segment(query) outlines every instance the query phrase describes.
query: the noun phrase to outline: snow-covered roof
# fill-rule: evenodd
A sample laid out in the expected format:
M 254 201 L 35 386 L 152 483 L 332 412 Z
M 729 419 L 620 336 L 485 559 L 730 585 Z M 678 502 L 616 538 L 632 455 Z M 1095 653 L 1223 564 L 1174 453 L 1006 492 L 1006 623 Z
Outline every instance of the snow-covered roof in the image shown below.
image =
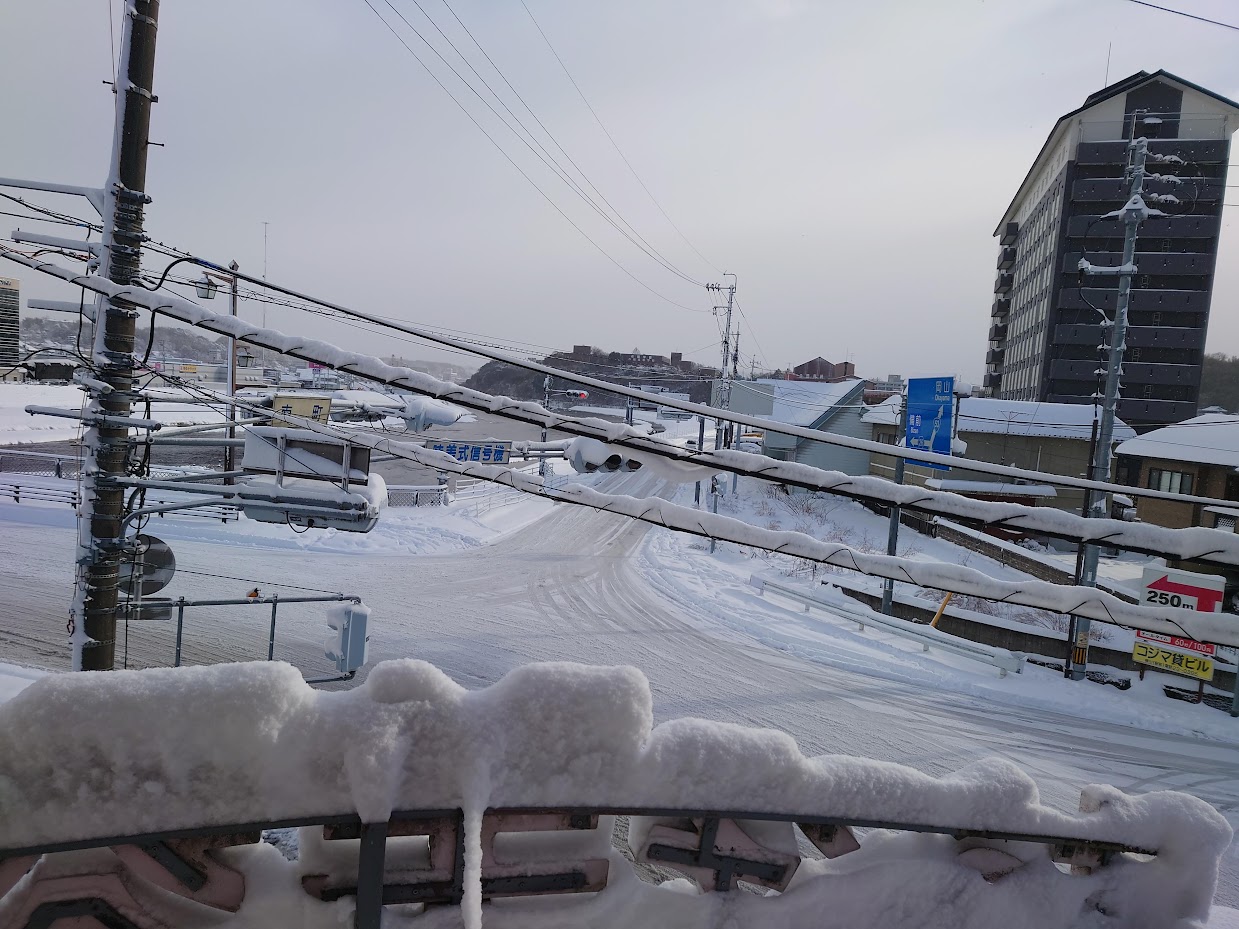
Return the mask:
M 964 398 L 960 404 L 960 432 L 987 433 L 1090 440 L 1095 407 L 1088 404 L 1070 404 L 1043 402 L 1003 400 L 991 398 Z M 1136 436 L 1135 431 L 1116 417 L 1114 425 L 1114 439 L 1119 442 Z
M 836 382 L 792 381 L 776 379 L 761 379 L 756 382 L 773 388 L 773 405 L 770 417 L 779 422 L 809 427 L 827 412 L 841 403 L 864 382 L 860 379 L 852 379 Z
M 982 433 L 1090 440 L 1094 408 L 1090 405 L 1004 400 L 989 398 L 965 398 L 960 401 L 958 433 Z M 864 413 L 863 420 L 874 425 L 897 425 L 900 398 L 896 395 Z M 1117 418 L 1114 427 L 1115 441 L 1122 441 L 1135 437 L 1135 431 Z
M 1142 436 L 1123 442 L 1115 451 L 1119 454 L 1239 468 L 1239 417 L 1226 414 L 1207 414 L 1152 431 Z

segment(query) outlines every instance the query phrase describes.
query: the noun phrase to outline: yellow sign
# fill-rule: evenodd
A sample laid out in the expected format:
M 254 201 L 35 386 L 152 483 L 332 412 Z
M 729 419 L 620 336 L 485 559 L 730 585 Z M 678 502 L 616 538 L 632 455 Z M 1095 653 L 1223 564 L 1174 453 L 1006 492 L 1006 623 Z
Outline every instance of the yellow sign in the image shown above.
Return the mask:
M 331 408 L 331 397 L 285 394 L 275 395 L 273 406 L 272 426 L 290 426 L 291 424 L 279 418 L 280 414 L 309 419 L 325 424 L 329 421 Z
M 198 373 L 198 364 L 184 363 L 179 365 L 179 369 L 181 373 Z
M 1205 681 L 1211 681 L 1214 676 L 1214 666 L 1212 660 L 1204 656 L 1188 654 L 1156 645 L 1152 643 L 1138 640 L 1133 648 L 1132 657 L 1138 663 Z

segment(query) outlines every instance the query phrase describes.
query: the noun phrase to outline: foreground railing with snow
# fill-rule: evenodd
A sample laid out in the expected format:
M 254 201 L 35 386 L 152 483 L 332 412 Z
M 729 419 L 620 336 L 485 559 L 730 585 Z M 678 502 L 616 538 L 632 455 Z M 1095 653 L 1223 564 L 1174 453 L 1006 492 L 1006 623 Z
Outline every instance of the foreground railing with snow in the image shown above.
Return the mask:
M 803 604 L 807 613 L 813 607 L 858 624 L 859 628 L 873 627 L 898 636 L 918 642 L 928 652 L 932 646 L 998 668 L 1002 678 L 1009 672 L 1020 673 L 1026 660 L 1023 653 L 972 641 L 948 634 L 925 624 L 877 613 L 860 604 L 840 598 L 827 600 L 814 596 L 811 592 L 753 574 L 749 583 L 760 592 L 768 591 Z
M 989 760 L 937 779 L 900 766 L 845 757 L 805 758 L 790 738 L 775 732 L 690 719 L 653 726 L 649 686 L 637 671 L 561 664 L 521 667 L 484 691 L 466 691 L 423 662 L 382 663 L 352 692 L 316 693 L 288 665 L 268 664 L 45 677 L 0 709 L 0 926 L 30 929 L 88 916 L 113 929 L 214 925 L 230 911 L 246 926 L 352 925 L 379 929 L 387 906 L 417 904 L 429 927 L 436 907 L 459 906 L 464 926 L 614 927 L 720 924 L 794 929 L 823 926 L 823 913 L 850 929 L 972 925 L 1162 929 L 1206 918 L 1230 828 L 1212 808 L 1182 793 L 1128 796 L 1110 787 L 1085 787 L 1076 815 L 1041 806 L 1033 782 L 1004 760 Z M 296 857 L 285 857 L 270 843 L 292 844 L 285 830 L 299 828 Z

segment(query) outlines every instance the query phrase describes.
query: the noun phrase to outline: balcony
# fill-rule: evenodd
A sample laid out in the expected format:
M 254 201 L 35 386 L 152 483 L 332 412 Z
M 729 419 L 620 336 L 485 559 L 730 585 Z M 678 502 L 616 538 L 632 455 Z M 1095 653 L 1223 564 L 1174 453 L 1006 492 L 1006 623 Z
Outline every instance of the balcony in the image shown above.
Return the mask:
M 1160 311 L 1164 313 L 1202 313 L 1208 311 L 1210 294 L 1203 290 L 1158 290 L 1132 288 L 1129 308 L 1133 311 Z M 1089 309 L 1084 297 L 1094 306 L 1111 312 L 1116 306 L 1117 290 L 1085 287 L 1082 294 L 1076 287 L 1063 287 L 1059 293 L 1058 306 L 1065 309 Z M 1117 278 L 1113 284 L 1117 288 Z
M 997 264 L 998 270 L 1008 270 L 1014 266 L 1016 259 L 1016 249 L 1013 247 L 1003 247 L 999 253 Z
M 1129 348 L 1160 348 L 1190 350 L 1203 350 L 1206 335 L 1203 329 L 1162 326 L 1132 326 L 1127 329 L 1125 342 Z M 1060 324 L 1054 328 L 1053 343 L 1059 345 L 1078 345 L 1097 346 L 1102 344 L 1107 337 L 1100 326 L 1086 325 Z
M 1009 315 L 1010 309 L 1010 299 L 1006 297 L 999 297 L 994 300 L 992 308 L 992 316 L 1001 319 L 1005 318 Z
M 1121 383 L 1128 392 L 1136 385 L 1150 384 L 1157 386 L 1199 386 L 1201 371 L 1200 365 L 1188 364 L 1161 364 L 1124 361 Z M 1084 383 L 1095 383 L 1101 375 L 1097 374 L 1098 369 L 1105 368 L 1105 361 L 1099 359 L 1087 360 L 1057 359 L 1050 362 L 1049 375 L 1053 381 L 1074 381 Z
M 1198 414 L 1196 402 L 1149 399 L 1121 399 L 1117 405 L 1117 416 L 1124 422 L 1130 425 L 1145 423 L 1163 425 L 1161 424 L 1181 422 Z
M 1019 229 L 1019 224 L 1015 222 L 1008 222 L 1000 238 L 1000 245 L 1005 247 L 1014 245 L 1018 239 Z
M 1143 275 L 1209 275 L 1213 272 L 1214 256 L 1208 253 L 1137 252 L 1135 258 L 1137 273 Z M 1112 252 L 1088 253 L 1088 260 L 1093 264 L 1105 267 L 1118 267 L 1122 262 L 1122 254 Z M 1081 253 L 1069 252 L 1064 255 L 1062 271 L 1068 274 L 1077 271 Z
M 1185 215 L 1181 216 L 1152 217 L 1141 224 L 1139 230 L 1140 239 L 1160 238 L 1181 239 L 1205 239 L 1217 237 L 1220 226 L 1220 217 L 1216 215 Z M 1067 237 L 1072 238 L 1081 238 L 1087 235 L 1090 241 L 1107 238 L 1121 239 L 1125 233 L 1124 225 L 1119 219 L 1098 220 L 1096 216 L 1073 216 L 1068 222 Z
M 984 374 L 983 386 L 988 389 L 992 390 L 996 390 L 999 388 L 1001 381 L 1001 375 L 995 372 L 994 372 Z
M 1228 157 L 1228 142 L 1223 140 L 1202 140 L 1164 139 L 1149 141 L 1149 151 L 1158 154 L 1175 154 L 1191 164 L 1224 164 Z M 1125 164 L 1127 143 L 1123 141 L 1101 141 L 1097 142 L 1083 142 L 1078 146 L 1076 160 L 1078 164 L 1085 165 L 1110 164 L 1119 165 Z M 1155 170 L 1157 163 L 1150 162 L 1150 169 Z
M 1005 354 L 1005 348 L 994 348 L 988 350 L 986 356 L 986 365 L 998 365 L 1002 364 Z
M 995 323 L 990 328 L 988 336 L 988 340 L 992 342 L 1000 342 L 1006 339 L 1008 328 L 1006 324 Z
M 1203 178 L 1177 184 L 1153 180 L 1147 181 L 1145 185 L 1146 200 L 1152 205 L 1156 205 L 1150 194 L 1161 194 L 1177 196 L 1185 205 L 1195 201 L 1217 201 L 1224 192 L 1224 182 L 1214 178 Z M 1079 180 L 1072 186 L 1071 202 L 1125 202 L 1128 198 L 1128 184 L 1123 178 L 1094 178 Z M 1155 165 L 1149 165 L 1150 172 L 1155 170 Z
M 1009 271 L 1000 271 L 997 275 L 994 288 L 994 292 L 1001 296 L 1005 296 L 1010 293 L 1013 286 L 1013 274 Z

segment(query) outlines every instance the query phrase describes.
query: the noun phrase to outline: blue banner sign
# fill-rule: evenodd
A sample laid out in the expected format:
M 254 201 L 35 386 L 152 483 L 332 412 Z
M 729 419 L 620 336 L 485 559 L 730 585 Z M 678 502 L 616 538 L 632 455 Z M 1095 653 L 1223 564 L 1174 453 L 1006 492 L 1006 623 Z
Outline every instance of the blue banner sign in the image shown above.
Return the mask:
M 905 439 L 907 448 L 945 455 L 951 455 L 954 403 L 954 377 L 940 378 L 917 378 L 909 380 L 905 418 Z M 909 460 L 908 463 L 940 470 L 949 470 L 949 466 Z
M 427 439 L 425 449 L 443 452 L 461 462 L 472 462 L 492 464 L 509 464 L 511 446 L 511 442 L 462 442 L 444 439 Z

